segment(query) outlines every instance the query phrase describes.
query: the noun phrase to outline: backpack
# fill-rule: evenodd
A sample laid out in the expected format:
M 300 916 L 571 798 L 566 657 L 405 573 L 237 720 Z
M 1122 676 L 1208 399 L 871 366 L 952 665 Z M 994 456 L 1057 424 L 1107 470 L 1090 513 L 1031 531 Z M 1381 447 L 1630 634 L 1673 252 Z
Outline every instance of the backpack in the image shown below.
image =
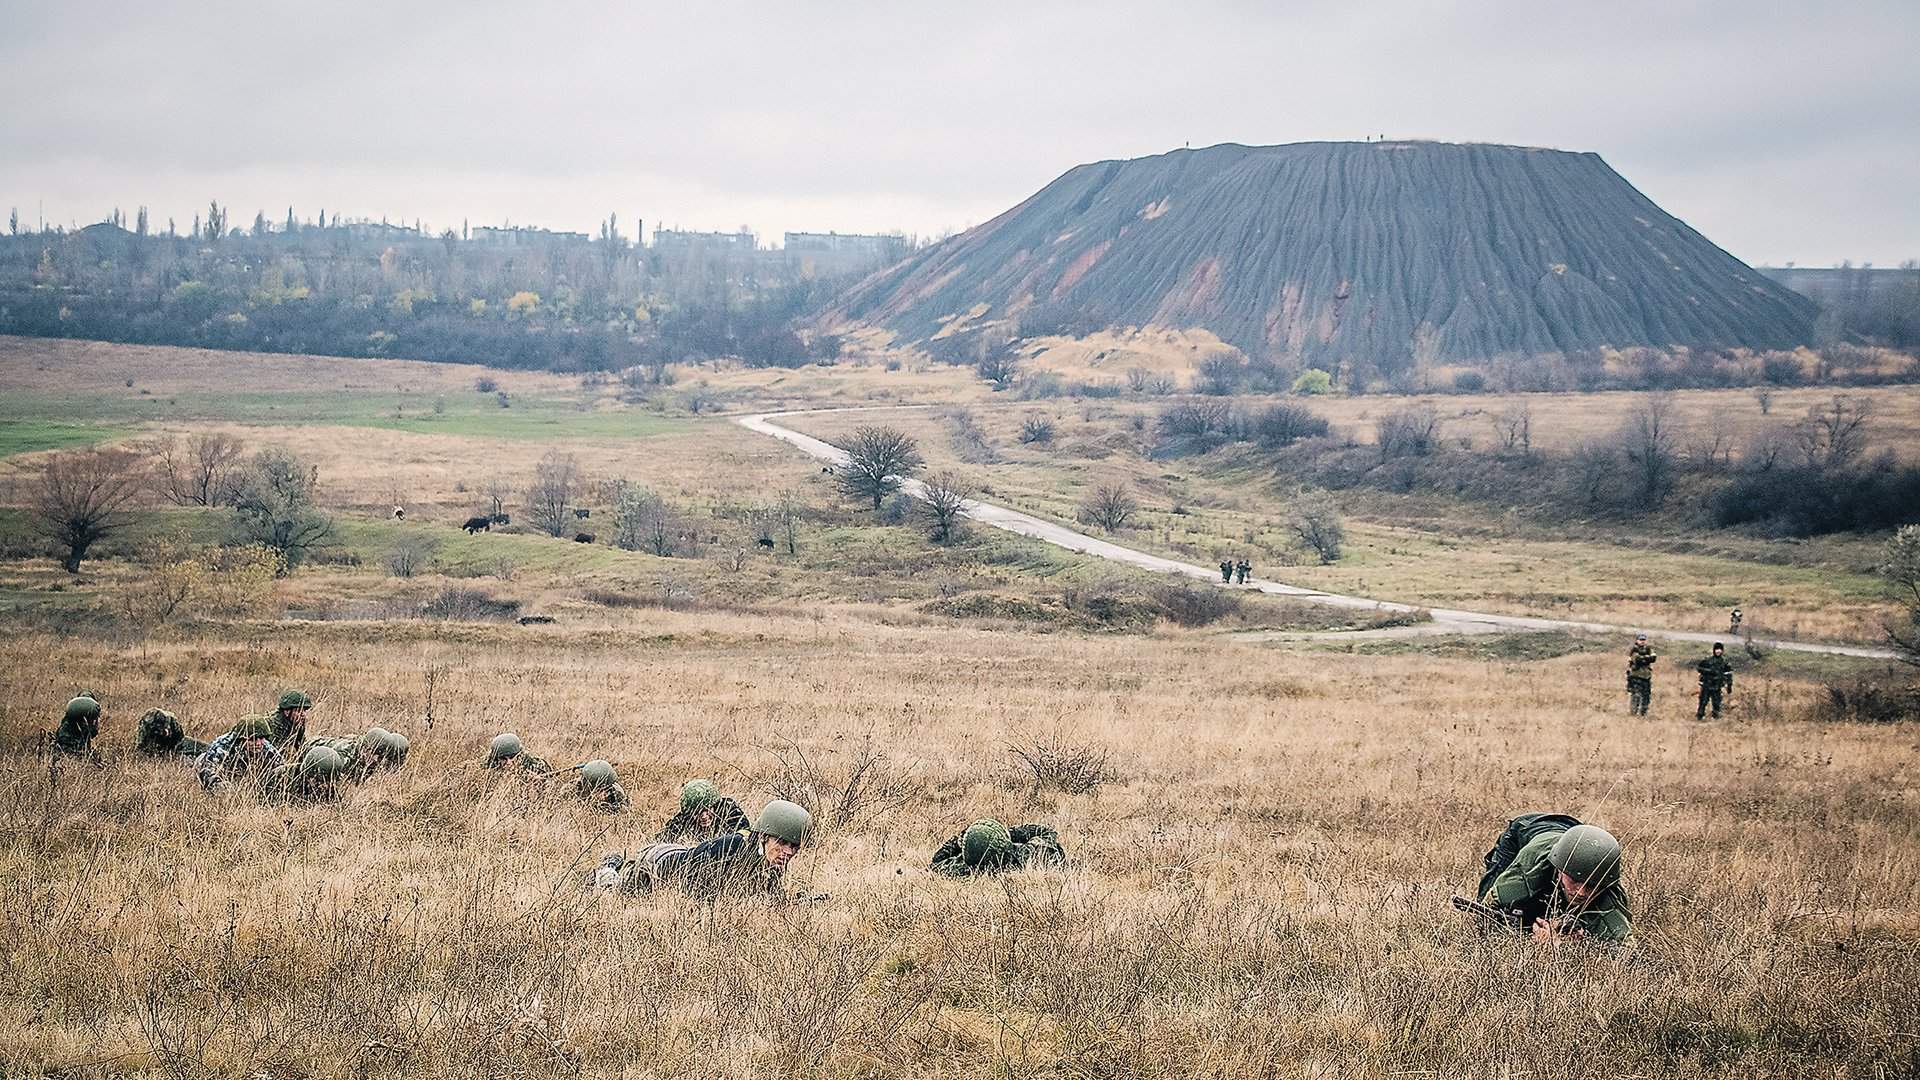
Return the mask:
M 1519 816 L 1510 821 L 1492 849 L 1484 857 L 1485 870 L 1480 880 L 1477 895 L 1485 896 L 1496 878 L 1511 865 L 1523 847 L 1535 839 L 1548 833 L 1561 832 L 1581 824 L 1579 820 L 1569 815 L 1549 813 L 1532 813 Z

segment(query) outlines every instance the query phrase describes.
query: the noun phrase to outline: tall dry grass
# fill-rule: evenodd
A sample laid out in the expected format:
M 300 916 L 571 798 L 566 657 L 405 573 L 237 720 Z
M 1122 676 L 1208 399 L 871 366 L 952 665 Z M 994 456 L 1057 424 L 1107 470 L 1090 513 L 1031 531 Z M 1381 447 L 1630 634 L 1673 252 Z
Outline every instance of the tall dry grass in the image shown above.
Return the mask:
M 1653 718 L 1627 719 L 1614 655 L 1585 653 L 1532 664 L 1271 651 L 1185 632 L 1124 638 L 890 626 L 829 608 L 805 617 L 650 611 L 595 629 L 396 623 L 256 624 L 140 647 L 0 630 L 0 1073 L 190 1077 L 1239 1075 L 1556 1077 L 1911 1074 L 1920 1024 L 1920 814 L 1911 729 L 1812 725 L 1790 719 L 1812 688 L 1772 679 L 1766 713 L 1697 726 L 1677 680 L 1659 682 Z M 108 749 L 123 748 L 140 709 L 163 703 L 206 734 L 286 685 L 315 693 L 315 733 L 388 725 L 413 737 L 412 761 L 330 805 L 297 809 L 202 793 L 181 766 L 115 757 L 105 769 L 46 764 L 30 745 L 77 686 L 102 690 Z M 791 909 L 582 894 L 576 872 L 657 828 L 681 779 L 710 775 L 754 810 L 776 788 L 858 799 L 861 768 L 891 800 L 882 812 L 838 812 L 791 877 L 832 899 Z M 1612 827 L 1626 840 L 1639 946 L 1618 954 L 1482 938 L 1446 910 L 1508 814 L 1562 808 Z M 1069 869 L 967 884 L 933 879 L 924 861 L 945 835 L 985 814 L 1056 824 L 1074 861 Z M 608 756 L 639 805 L 609 818 L 542 784 L 485 774 L 470 763 L 494 732 L 510 726 L 557 763 Z M 1042 787 L 1006 747 L 1040 744 L 1108 754 L 1111 775 L 1083 796 Z M 434 727 L 420 721 L 425 671 L 438 671 Z

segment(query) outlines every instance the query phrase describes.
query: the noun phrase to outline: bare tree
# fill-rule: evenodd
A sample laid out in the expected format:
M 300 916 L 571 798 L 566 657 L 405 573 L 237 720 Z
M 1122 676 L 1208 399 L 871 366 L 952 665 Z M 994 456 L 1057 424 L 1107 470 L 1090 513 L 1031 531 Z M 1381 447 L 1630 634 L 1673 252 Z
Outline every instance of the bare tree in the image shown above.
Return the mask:
M 971 499 L 975 489 L 968 481 L 954 473 L 945 471 L 931 475 L 924 483 L 924 507 L 933 524 L 935 541 L 944 545 L 950 542 L 965 505 Z
M 161 494 L 174 505 L 216 507 L 231 499 L 231 479 L 243 452 L 243 444 L 237 439 L 218 431 L 189 435 L 183 445 L 172 438 L 161 442 L 154 448 L 159 463 L 154 475 Z
M 1920 667 L 1920 525 L 1904 525 L 1888 541 L 1884 554 L 1885 561 L 1877 570 L 1891 587 L 1897 601 L 1905 610 L 1905 626 L 1885 625 L 1885 631 L 1903 663 Z
M 62 565 L 69 573 L 76 573 L 93 544 L 132 523 L 128 509 L 137 500 L 144 478 L 140 459 L 129 451 L 110 449 L 89 449 L 55 455 L 48 459 L 33 492 L 30 512 L 39 531 L 64 549 Z
M 839 470 L 841 486 L 849 496 L 870 501 L 873 509 L 878 511 L 886 497 L 898 489 L 900 483 L 923 464 L 916 440 L 896 428 L 883 426 L 863 426 L 856 430 L 846 446 L 848 460 Z
M 1124 484 L 1114 483 L 1097 487 L 1081 504 L 1079 510 L 1080 519 L 1084 522 L 1096 525 L 1110 533 L 1120 531 L 1138 511 L 1138 504 Z
M 1835 471 L 1846 468 L 1864 454 L 1867 444 L 1866 424 L 1872 413 L 1871 401 L 1837 394 L 1828 404 L 1810 409 L 1806 418 L 1795 430 L 1795 442 L 1804 464 L 1817 471 Z
M 1688 454 L 1699 467 L 1708 472 L 1719 472 L 1730 466 L 1734 451 L 1735 439 L 1724 414 L 1717 409 L 1710 412 L 1704 431 L 1696 437 Z
M 265 545 L 281 555 L 286 573 L 296 568 L 311 549 L 326 543 L 333 538 L 333 521 L 316 506 L 317 467 L 309 466 L 286 448 L 273 447 L 256 454 L 236 477 L 232 504 L 245 540 Z
M 1531 430 L 1532 412 L 1530 404 L 1521 403 L 1509 407 L 1491 418 L 1492 424 L 1504 450 L 1510 453 L 1516 452 L 1525 457 L 1531 455 Z
M 993 384 L 995 390 L 1003 390 L 1011 386 L 1018 373 L 1018 355 L 1009 349 L 1002 347 L 986 350 L 976 362 L 976 373 L 983 379 Z
M 1637 482 L 1636 501 L 1641 509 L 1657 509 L 1662 505 L 1671 489 L 1675 467 L 1675 445 L 1678 434 L 1671 395 L 1663 392 L 1649 393 L 1641 406 L 1630 417 L 1622 436 L 1623 449 L 1634 470 Z
M 499 518 L 504 513 L 504 502 L 512 490 L 508 481 L 498 473 L 488 475 L 478 492 L 488 499 L 490 504 L 489 517 Z
M 533 525 L 553 537 L 562 537 L 573 524 L 572 502 L 574 490 L 580 481 L 574 455 L 557 451 L 549 451 L 536 466 L 525 497 L 529 517 Z
M 783 539 L 790 556 L 797 555 L 797 539 L 802 507 L 798 499 L 790 493 L 782 495 L 775 508 L 779 527 L 780 538 Z
M 1376 422 L 1376 434 L 1381 460 L 1404 456 L 1427 456 L 1437 448 L 1440 435 L 1440 421 L 1432 405 L 1419 404 L 1380 417 Z
M 1287 527 L 1301 546 L 1313 552 L 1323 565 L 1330 564 L 1340 558 L 1344 537 L 1344 527 L 1337 506 L 1328 494 L 1316 491 L 1301 494 L 1294 499 L 1288 508 Z

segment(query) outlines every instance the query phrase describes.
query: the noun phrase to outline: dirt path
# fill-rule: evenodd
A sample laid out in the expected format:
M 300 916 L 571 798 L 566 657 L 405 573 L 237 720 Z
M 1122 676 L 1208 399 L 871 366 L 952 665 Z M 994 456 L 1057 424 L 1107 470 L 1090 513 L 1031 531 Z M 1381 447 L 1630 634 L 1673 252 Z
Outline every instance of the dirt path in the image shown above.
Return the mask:
M 1178 574 L 1221 585 L 1218 569 L 1174 560 L 1129 548 L 1012 509 L 970 500 L 961 513 L 971 520 L 1085 554 L 1158 572 Z M 1641 628 L 1666 640 L 1711 643 L 1728 635 L 1688 631 L 1677 631 L 1429 607 L 1432 622 L 1418 627 L 1419 634 L 1471 634 L 1522 631 L 1561 631 L 1628 635 Z M 776 411 L 735 417 L 735 422 L 748 429 L 787 442 L 816 459 L 837 466 L 846 463 L 847 454 L 831 444 L 774 423 L 775 418 L 813 413 L 887 411 L 931 406 L 876 406 L 867 408 Z M 1253 578 L 1244 588 L 1342 608 L 1386 612 L 1412 612 L 1420 609 L 1413 605 L 1322 591 Z M 1754 638 L 1755 644 L 1784 650 L 1891 660 L 1895 654 L 1885 648 Z M 913 497 L 925 499 L 925 488 L 918 480 L 904 480 L 902 490 Z

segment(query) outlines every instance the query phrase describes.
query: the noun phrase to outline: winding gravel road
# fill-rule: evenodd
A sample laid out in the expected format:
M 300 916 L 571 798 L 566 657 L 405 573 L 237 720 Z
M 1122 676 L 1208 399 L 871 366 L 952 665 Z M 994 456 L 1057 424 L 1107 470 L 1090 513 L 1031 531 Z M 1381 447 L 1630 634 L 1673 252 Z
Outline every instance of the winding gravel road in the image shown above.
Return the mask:
M 971 520 L 1085 554 L 1157 572 L 1179 574 L 1219 585 L 1218 569 L 1174 560 L 1129 548 L 1009 508 L 970 500 L 961 513 Z M 1517 631 L 1568 631 L 1601 634 L 1630 634 L 1639 629 L 1668 640 L 1700 642 L 1724 641 L 1726 634 L 1669 630 L 1429 607 L 1433 623 L 1398 629 L 1396 634 L 1478 634 Z M 845 465 L 848 456 L 839 447 L 772 422 L 778 418 L 799 415 L 901 410 L 931 406 L 874 406 L 851 408 L 776 411 L 735 417 L 735 422 L 748 429 L 781 440 L 830 465 Z M 1341 608 L 1385 612 L 1411 612 L 1419 609 L 1414 605 L 1321 591 L 1262 579 L 1250 579 L 1246 588 Z M 1793 641 L 1773 638 L 1754 638 L 1755 644 L 1785 650 L 1890 660 L 1895 655 L 1886 648 Z M 915 479 L 902 482 L 902 490 L 916 498 L 925 499 L 925 486 Z M 1267 635 L 1277 641 L 1298 635 Z

